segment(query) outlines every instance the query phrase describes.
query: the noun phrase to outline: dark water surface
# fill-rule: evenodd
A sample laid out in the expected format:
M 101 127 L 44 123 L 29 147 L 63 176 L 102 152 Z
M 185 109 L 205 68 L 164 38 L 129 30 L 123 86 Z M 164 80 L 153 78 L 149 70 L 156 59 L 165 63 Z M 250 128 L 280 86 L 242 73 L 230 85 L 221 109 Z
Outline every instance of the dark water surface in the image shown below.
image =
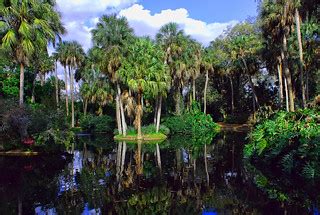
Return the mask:
M 298 205 L 285 206 L 276 200 L 272 200 L 252 182 L 255 176 L 244 164 L 242 151 L 246 138 L 246 133 L 222 133 L 209 144 L 199 143 L 194 143 L 190 138 L 176 137 L 162 143 L 128 143 L 122 142 L 116 143 L 105 137 L 78 137 L 73 156 L 64 155 L 29 157 L 0 157 L 0 214 L 164 214 L 311 214 L 310 210 Z

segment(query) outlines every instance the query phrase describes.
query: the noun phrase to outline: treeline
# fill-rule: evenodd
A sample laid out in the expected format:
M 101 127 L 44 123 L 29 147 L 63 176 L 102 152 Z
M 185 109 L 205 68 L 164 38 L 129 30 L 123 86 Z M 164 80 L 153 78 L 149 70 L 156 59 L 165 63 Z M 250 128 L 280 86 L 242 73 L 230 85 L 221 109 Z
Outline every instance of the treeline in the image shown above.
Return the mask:
M 148 123 L 154 123 L 158 131 L 162 113 L 180 115 L 189 109 L 195 101 L 200 103 L 204 113 L 210 113 L 215 119 L 230 122 L 244 122 L 255 118 L 255 113 L 267 106 L 270 109 L 286 109 L 290 111 L 307 106 L 320 92 L 319 81 L 319 5 L 317 1 L 271 0 L 264 0 L 259 3 L 259 14 L 257 18 L 244 21 L 228 28 L 221 36 L 213 40 L 207 48 L 189 36 L 175 23 L 169 23 L 161 27 L 155 38 L 136 37 L 126 18 L 115 15 L 103 15 L 92 31 L 93 46 L 85 53 L 80 44 L 74 41 L 61 41 L 60 37 L 66 32 L 52 1 L 4 1 L 0 11 L 1 62 L 1 94 L 6 97 L 16 96 L 19 88 L 20 106 L 24 104 L 24 98 L 28 98 L 31 104 L 37 101 L 36 89 L 38 76 L 40 80 L 40 86 L 45 86 L 45 74 L 52 72 L 54 77 L 48 80 L 54 92 L 49 95 L 54 107 L 64 109 L 67 115 L 71 115 L 71 128 L 76 125 L 75 112 L 92 113 L 99 115 L 110 113 L 109 108 L 114 109 L 119 133 L 125 135 L 129 123 L 134 125 L 141 136 L 142 118 Z M 58 79 L 57 68 L 58 61 L 64 69 L 64 83 Z M 56 51 L 52 56 L 48 56 L 47 47 L 49 43 L 54 44 Z M 20 69 L 19 82 L 15 71 Z

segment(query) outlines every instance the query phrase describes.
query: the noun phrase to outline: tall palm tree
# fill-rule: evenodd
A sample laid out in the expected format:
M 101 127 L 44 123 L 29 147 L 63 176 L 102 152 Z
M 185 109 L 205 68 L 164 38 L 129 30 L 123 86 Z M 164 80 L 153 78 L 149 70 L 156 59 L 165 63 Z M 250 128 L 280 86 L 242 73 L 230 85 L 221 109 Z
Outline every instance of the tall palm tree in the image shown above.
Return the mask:
M 280 44 L 279 49 L 280 53 L 279 54 L 281 61 L 281 63 L 284 73 L 286 88 L 285 88 L 288 99 L 288 110 L 293 112 L 295 108 L 294 103 L 294 96 L 292 80 L 291 73 L 289 68 L 288 59 L 288 39 L 290 32 L 292 26 L 294 21 L 293 11 L 294 7 L 293 6 L 292 1 L 279 0 L 273 1 L 268 0 L 264 0 L 261 5 L 260 12 L 260 17 L 262 24 L 262 30 L 270 37 L 272 37 L 274 43 Z
M 101 63 L 101 71 L 108 75 L 110 80 L 116 87 L 116 115 L 119 134 L 126 135 L 126 124 L 123 105 L 120 97 L 121 93 L 120 82 L 118 78 L 117 73 L 121 65 L 121 63 L 126 52 L 127 46 L 133 38 L 133 29 L 129 25 L 127 19 L 124 17 L 119 17 L 114 14 L 112 15 L 105 15 L 100 18 L 98 24 L 97 22 L 96 28 L 92 30 L 93 41 L 95 46 L 102 50 L 102 52 L 105 54 Z
M 167 83 L 166 79 L 168 75 L 166 75 L 166 67 L 164 63 L 164 54 L 150 39 L 144 38 L 138 38 L 133 44 L 128 47 L 129 51 L 127 56 L 122 64 L 121 68 L 118 72 L 120 78 L 126 83 L 127 83 L 130 89 L 137 93 L 137 101 L 135 125 L 137 129 L 138 133 L 138 139 L 142 139 L 141 124 L 141 118 L 143 113 L 142 104 L 141 100 L 144 93 L 147 93 L 153 95 L 157 95 L 162 92 L 167 88 Z
M 55 43 L 57 37 L 65 31 L 61 23 L 61 19 L 59 14 L 55 9 L 55 4 L 53 1 L 41 0 L 31 0 L 33 1 L 25 0 L 17 1 L 9 0 L 2 5 L 4 6 L 0 11 L 1 21 L 6 23 L 2 29 L 1 27 L 1 45 L 11 56 L 20 67 L 20 80 L 19 101 L 19 105 L 22 106 L 24 101 L 24 68 L 29 65 L 31 56 L 36 50 L 45 48 L 49 42 Z
M 74 127 L 75 123 L 74 108 L 74 70 L 80 67 L 82 62 L 84 61 L 85 55 L 84 51 L 82 47 L 79 43 L 75 41 L 72 41 L 67 43 L 67 59 L 66 61 L 68 66 L 70 83 L 71 106 L 71 127 Z
M 66 115 L 69 116 L 69 104 L 68 87 L 68 82 L 67 65 L 67 57 L 68 51 L 67 46 L 68 42 L 60 42 L 57 47 L 56 50 L 56 55 L 61 65 L 62 65 L 64 69 L 64 73 L 65 91 L 65 99 L 66 111 Z
M 189 55 L 189 56 L 187 60 L 188 70 L 191 74 L 192 84 L 192 98 L 195 102 L 196 98 L 196 80 L 199 76 L 200 74 L 200 70 L 202 58 L 202 49 L 201 44 L 197 42 L 194 40 L 190 39 L 189 43 L 187 47 L 187 52 Z
M 168 23 L 160 28 L 160 29 L 156 36 L 157 43 L 160 45 L 165 53 L 165 62 L 168 66 L 170 70 L 171 80 L 172 84 L 171 84 L 175 92 L 175 99 L 176 105 L 175 103 L 176 114 L 179 115 L 181 114 L 181 106 L 180 108 L 182 89 L 186 80 L 189 80 L 189 74 L 187 70 L 187 63 L 188 55 L 186 51 L 190 38 L 185 35 L 184 31 L 179 29 L 178 23 Z
M 56 107 L 59 108 L 59 81 L 57 67 L 57 63 L 59 59 L 59 56 L 55 51 L 52 56 L 54 60 L 54 71 L 55 75 L 54 73 L 55 77 L 55 91 L 56 103 Z

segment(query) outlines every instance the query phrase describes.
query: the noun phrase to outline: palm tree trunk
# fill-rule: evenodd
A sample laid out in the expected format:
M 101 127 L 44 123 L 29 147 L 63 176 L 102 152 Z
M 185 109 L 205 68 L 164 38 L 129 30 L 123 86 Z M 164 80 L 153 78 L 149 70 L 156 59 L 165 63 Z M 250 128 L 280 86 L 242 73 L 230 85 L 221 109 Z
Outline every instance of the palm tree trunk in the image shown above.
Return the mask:
M 259 108 L 259 106 L 258 98 L 254 87 L 254 86 L 251 75 L 250 76 L 249 71 L 246 60 L 242 57 L 241 56 L 242 63 L 243 61 L 245 71 L 248 77 L 249 82 L 253 95 L 254 100 L 256 103 Z M 255 110 L 255 107 L 254 108 Z
M 159 102 L 157 112 L 157 118 L 156 122 L 157 120 L 156 130 L 157 134 L 159 132 L 160 126 L 161 110 L 162 106 L 162 95 L 157 96 L 159 97 Z
M 157 116 L 159 105 L 159 97 L 156 97 L 155 105 L 154 118 L 154 124 L 156 127 L 157 123 Z
M 117 154 L 116 161 L 116 169 L 117 175 L 116 173 L 117 182 L 120 182 L 120 176 L 121 160 L 122 144 L 122 142 L 118 142 Z
M 206 108 L 207 110 L 206 105 L 207 94 L 208 80 L 208 70 L 206 70 L 206 78 L 205 82 L 204 95 L 204 112 L 206 115 Z
M 159 144 L 156 144 L 157 160 L 158 166 L 160 170 L 160 173 L 162 169 L 161 160 L 161 156 L 160 151 Z
M 121 175 L 124 169 L 126 155 L 127 145 L 126 147 L 126 142 L 122 142 L 122 149 L 121 162 L 121 166 L 120 171 Z
M 288 80 L 284 79 L 285 86 L 285 90 L 286 102 L 286 109 L 289 113 L 290 108 L 289 107 L 289 95 L 288 90 L 287 81 Z
M 208 187 L 210 182 L 208 169 L 207 156 L 207 146 L 205 143 L 204 148 L 204 156 L 205 168 L 207 181 L 207 185 Z
M 295 110 L 294 103 L 293 85 L 292 84 L 291 74 L 288 65 L 288 61 L 287 40 L 285 33 L 282 38 L 283 40 L 281 52 L 281 56 L 283 63 L 284 74 L 286 79 L 288 89 L 289 105 L 289 111 L 293 112 Z
M 75 124 L 74 113 L 74 92 L 73 73 L 71 68 L 70 67 L 69 65 L 69 70 L 70 86 L 71 102 L 71 127 L 73 128 Z
M 299 12 L 297 7 L 295 10 L 295 18 L 297 34 L 299 49 L 299 58 L 300 62 L 299 64 L 300 74 L 301 86 L 302 100 L 303 108 L 307 107 L 306 106 L 306 97 L 304 77 L 304 73 L 303 68 L 304 70 L 303 52 L 302 42 L 300 24 L 300 17 Z
M 141 90 L 139 90 L 138 95 L 137 105 L 136 118 L 137 134 L 137 139 L 141 140 L 142 139 L 141 124 L 142 106 L 141 102 L 142 96 Z
M 55 61 L 55 87 L 56 105 L 58 109 L 59 107 L 59 82 L 57 68 L 57 61 Z
M 125 117 L 123 105 L 121 98 L 121 91 L 119 83 L 117 83 L 117 88 L 119 99 L 120 112 L 121 116 L 122 132 L 123 136 L 126 136 L 126 131 L 127 127 Z
M 65 80 L 65 89 L 66 93 L 65 98 L 66 96 L 65 100 L 66 99 L 65 103 L 66 101 L 66 114 L 68 117 L 69 113 L 69 108 L 68 99 L 69 101 L 68 96 L 68 78 L 66 66 L 64 66 Z
M 85 99 L 84 104 L 84 116 L 86 116 L 87 112 L 88 100 L 89 99 Z
M 231 76 L 228 78 L 230 79 L 231 93 L 231 111 L 233 114 L 234 110 L 234 94 L 233 81 Z
M 284 106 L 283 105 L 283 96 L 284 98 L 283 93 L 283 80 L 282 76 L 283 78 L 282 71 L 282 66 L 280 62 L 282 60 L 279 60 L 279 64 L 277 66 L 278 73 L 279 85 L 279 99 L 280 107 Z
M 34 78 L 32 84 L 32 91 L 31 95 L 32 93 L 31 98 L 31 103 L 35 103 L 35 92 L 36 78 L 37 74 L 35 72 Z
M 119 95 L 117 92 L 116 97 L 116 117 L 118 129 L 118 132 L 121 136 L 123 133 L 121 121 L 120 108 L 120 104 L 119 99 L 120 101 Z
M 21 62 L 20 67 L 20 79 L 19 94 L 19 106 L 22 107 L 24 102 L 24 66 Z
M 192 89 L 193 87 L 193 101 L 197 100 L 196 99 L 196 89 L 195 78 L 192 79 L 193 85 Z
M 180 98 L 181 94 L 180 93 L 180 89 L 177 89 L 175 93 L 176 94 L 175 97 L 176 97 L 175 100 L 176 100 L 175 107 L 176 115 L 181 115 L 180 101 L 181 103 Z
M 40 71 L 39 76 L 40 74 L 40 83 L 43 88 L 44 85 L 44 78 L 45 80 L 44 73 L 43 75 Z

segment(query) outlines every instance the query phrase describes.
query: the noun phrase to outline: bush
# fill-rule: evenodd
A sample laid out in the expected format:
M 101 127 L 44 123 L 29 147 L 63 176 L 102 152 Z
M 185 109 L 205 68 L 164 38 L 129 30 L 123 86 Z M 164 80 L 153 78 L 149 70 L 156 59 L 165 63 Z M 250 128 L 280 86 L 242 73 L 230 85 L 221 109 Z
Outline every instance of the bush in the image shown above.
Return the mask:
M 80 120 L 80 126 L 81 126 L 83 131 L 94 133 L 95 132 L 99 133 L 104 132 L 112 132 L 114 128 L 114 121 L 110 116 L 106 115 L 96 116 L 92 114 L 87 114 L 89 115 L 83 116 Z
M 245 146 L 244 151 L 245 156 L 260 165 L 279 168 L 281 172 L 289 174 L 294 174 L 305 179 L 316 179 L 320 180 L 320 118 L 319 109 L 306 109 L 293 112 L 289 112 L 281 111 L 277 113 L 269 119 L 264 120 L 257 124 L 255 128 L 250 135 L 251 142 Z
M 68 137 L 64 134 L 68 128 L 65 115 L 62 111 L 49 110 L 44 107 L 40 106 L 33 106 L 27 105 L 23 108 L 18 107 L 17 102 L 8 100 L 0 100 L 0 105 L 5 104 L 6 109 L 0 109 L 0 116 L 1 126 L 0 133 L 1 139 L 4 139 L 6 143 L 6 148 L 24 148 L 21 142 L 26 138 L 33 138 L 35 141 L 35 145 L 41 148 L 40 150 L 45 147 L 51 147 L 56 144 L 61 145 L 68 141 Z M 59 139 L 55 137 L 60 136 Z
M 174 116 L 166 118 L 164 124 L 166 126 L 170 129 L 171 134 L 178 134 L 191 135 L 196 138 L 199 136 L 204 136 L 208 134 L 209 133 L 217 133 L 219 129 L 219 125 L 214 122 L 213 121 L 212 117 L 208 114 L 204 114 L 200 109 L 199 105 L 196 103 L 194 103 L 190 111 L 180 116 Z

